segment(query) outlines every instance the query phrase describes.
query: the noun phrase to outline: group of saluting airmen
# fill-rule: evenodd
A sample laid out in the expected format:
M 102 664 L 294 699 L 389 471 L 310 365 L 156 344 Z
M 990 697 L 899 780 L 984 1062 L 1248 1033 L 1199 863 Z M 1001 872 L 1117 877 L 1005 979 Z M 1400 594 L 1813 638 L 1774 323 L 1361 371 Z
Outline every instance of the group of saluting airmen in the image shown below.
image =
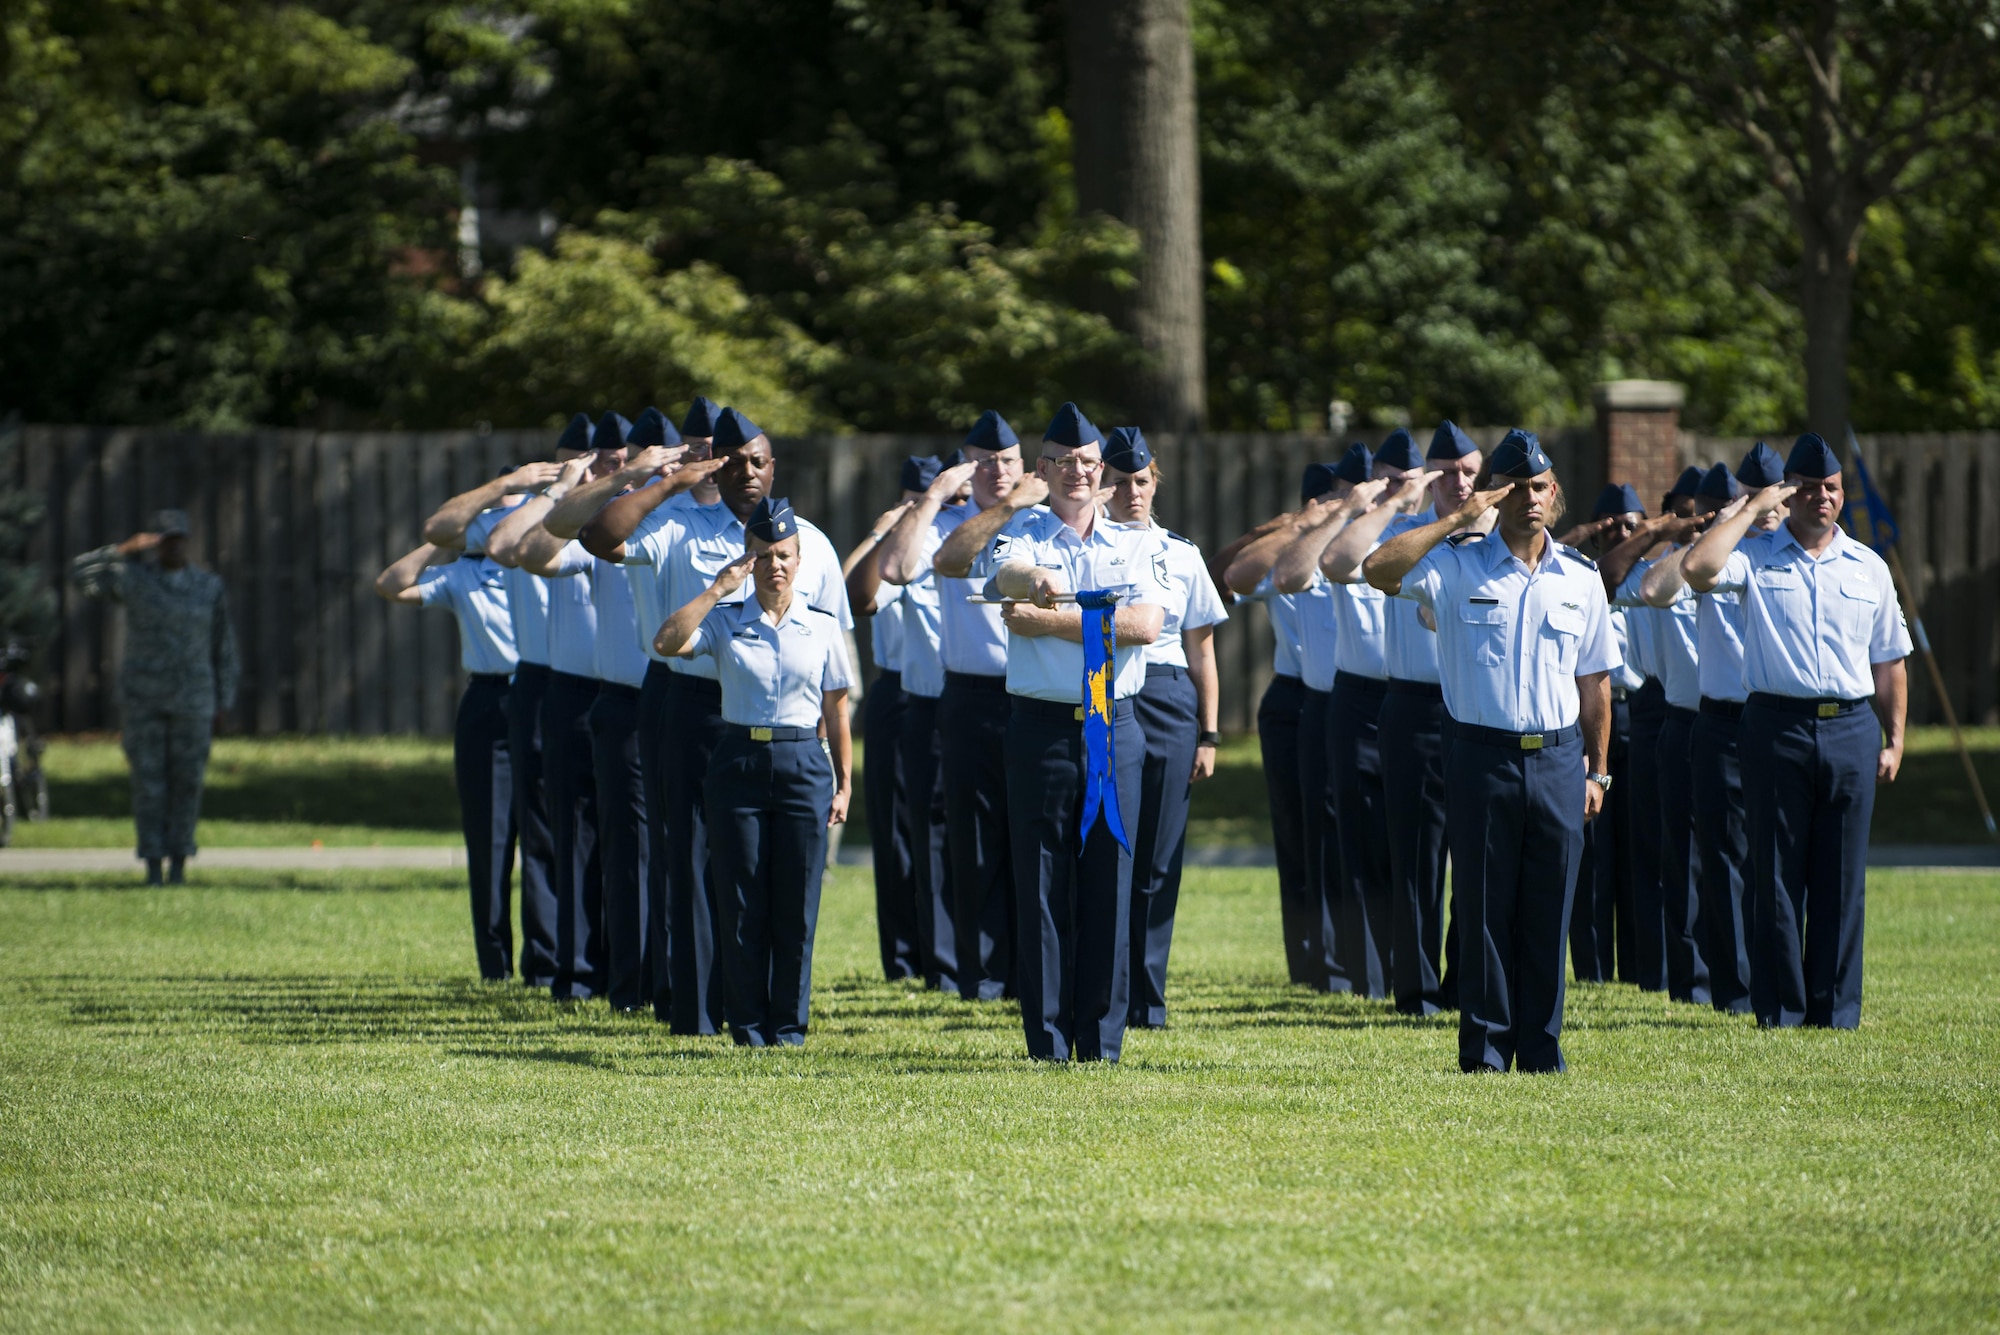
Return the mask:
M 678 428 L 659 411 L 570 420 L 553 453 L 448 501 L 375 586 L 385 599 L 453 610 L 468 674 L 454 746 L 481 973 L 656 1016 L 678 1034 L 718 1034 L 755 1047 L 804 1041 L 814 937 L 831 827 L 845 821 L 852 793 L 849 631 L 867 616 L 878 677 L 864 695 L 865 782 L 883 971 L 971 1001 L 1017 998 L 1032 1058 L 1116 1061 L 1128 1027 L 1161 1028 L 1192 785 L 1214 772 L 1219 696 L 1212 633 L 1238 599 L 1264 604 L 1276 637 L 1273 677 L 1258 714 L 1291 982 L 1385 1000 L 1413 1015 L 1457 1009 L 1462 1070 L 1560 1071 L 1566 947 L 1579 980 L 1626 981 L 1777 1025 L 1856 1026 L 1860 1014 L 1863 869 L 1874 790 L 1900 763 L 1909 640 L 1884 562 L 1841 530 L 1841 465 L 1821 438 L 1805 435 L 1784 461 L 1762 443 L 1735 468 L 1689 469 L 1651 518 L 1630 486 L 1607 485 L 1590 520 L 1556 537 L 1566 498 L 1535 435 L 1512 430 L 1488 456 L 1448 421 L 1421 454 L 1407 430 L 1305 470 L 1299 502 L 1209 558 L 1153 518 L 1162 471 L 1139 428 L 1100 432 L 1074 404 L 1062 405 L 1029 462 L 1009 422 L 987 410 L 950 457 L 905 460 L 900 497 L 846 559 L 775 490 L 774 443 L 740 411 L 697 398 Z M 1113 654 L 1087 701 L 1084 593 L 1110 603 Z M 1085 716 L 1111 723 L 1102 794 L 1092 785 Z M 520 957 L 513 957 L 509 873 L 516 839 L 522 852 Z

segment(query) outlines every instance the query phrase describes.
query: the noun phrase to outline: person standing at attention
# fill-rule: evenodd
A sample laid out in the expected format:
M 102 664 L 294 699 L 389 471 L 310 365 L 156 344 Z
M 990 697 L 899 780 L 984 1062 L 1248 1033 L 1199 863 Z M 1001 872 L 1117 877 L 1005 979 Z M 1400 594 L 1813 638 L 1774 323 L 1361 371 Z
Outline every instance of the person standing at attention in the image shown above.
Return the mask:
M 1553 465 L 1533 434 L 1515 429 L 1495 448 L 1483 479 L 1502 485 L 1478 491 L 1454 514 L 1400 534 L 1366 559 L 1363 573 L 1382 592 L 1415 600 L 1430 612 L 1439 633 L 1439 659 L 1451 737 L 1446 759 L 1447 817 L 1456 905 L 1463 911 L 1458 1062 L 1464 1071 L 1560 1072 L 1568 923 L 1586 822 L 1596 814 L 1611 780 L 1605 771 L 1610 715 L 1608 671 L 1618 663 L 1605 592 L 1594 563 L 1554 541 L 1546 528 L 1561 514 L 1562 496 Z M 1501 513 L 1494 531 L 1481 537 L 1459 532 L 1495 506 Z
M 119 675 L 122 743 L 130 765 L 138 857 L 145 861 L 147 885 L 184 882 L 185 860 L 197 852 L 195 837 L 212 736 L 234 702 L 241 669 L 221 577 L 189 563 L 187 513 L 168 508 L 155 514 L 152 529 L 77 556 L 71 564 L 71 578 L 85 597 L 114 599 L 126 607 L 126 645 Z
M 1753 904 L 1751 982 L 1753 1007 L 1760 1026 L 1858 1028 L 1861 1012 L 1865 862 L 1876 786 L 1896 780 L 1903 752 L 1910 638 L 1887 565 L 1879 555 L 1838 528 L 1845 497 L 1840 463 L 1821 436 L 1802 435 L 1786 460 L 1783 483 L 1761 489 L 1744 508 L 1697 540 L 1682 561 L 1682 575 L 1698 594 L 1728 587 L 1743 598 L 1745 704 L 1739 742 L 1750 857 L 1748 892 Z M 1789 514 L 1777 529 L 1752 534 L 1753 525 L 1783 505 Z

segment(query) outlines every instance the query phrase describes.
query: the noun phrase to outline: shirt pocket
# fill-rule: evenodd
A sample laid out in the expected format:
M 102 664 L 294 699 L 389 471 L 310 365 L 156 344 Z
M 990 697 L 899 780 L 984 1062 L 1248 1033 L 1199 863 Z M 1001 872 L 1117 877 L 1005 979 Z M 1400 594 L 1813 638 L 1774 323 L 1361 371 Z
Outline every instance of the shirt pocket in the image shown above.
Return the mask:
M 1580 610 L 1556 607 L 1546 613 L 1538 639 L 1543 658 L 1557 675 L 1574 676 L 1586 620 Z
M 1859 650 L 1869 646 L 1880 603 L 1880 593 L 1871 581 L 1855 578 L 1842 581 L 1833 602 L 1834 619 L 1843 635 Z
M 1492 603 L 1464 603 L 1459 606 L 1459 617 L 1464 635 L 1476 664 L 1483 667 L 1498 667 L 1505 663 L 1507 645 L 1511 623 L 1511 614 L 1508 608 Z
M 1790 566 L 1771 566 L 1755 571 L 1750 581 L 1756 588 L 1760 599 L 1775 615 L 1772 619 L 1796 625 L 1810 623 L 1810 595 L 1800 574 Z

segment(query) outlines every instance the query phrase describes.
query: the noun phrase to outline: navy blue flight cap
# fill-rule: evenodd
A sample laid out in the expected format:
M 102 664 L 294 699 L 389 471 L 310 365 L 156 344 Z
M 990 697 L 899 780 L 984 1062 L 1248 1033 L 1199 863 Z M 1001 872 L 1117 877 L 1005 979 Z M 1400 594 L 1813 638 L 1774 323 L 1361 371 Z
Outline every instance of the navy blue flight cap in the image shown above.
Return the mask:
M 1534 433 L 1518 428 L 1509 431 L 1495 449 L 1488 463 L 1492 477 L 1531 478 L 1551 470 L 1555 465 L 1542 448 L 1538 438 Z
M 1374 457 L 1362 442 L 1354 442 L 1333 467 L 1337 479 L 1357 484 L 1368 480 Z
M 1699 492 L 1700 484 L 1705 472 L 1697 466 L 1687 466 L 1667 493 L 1668 499 L 1683 497 L 1695 497 Z
M 1744 487 L 1754 490 L 1778 484 L 1783 481 L 1784 461 L 1766 442 L 1760 441 L 1744 456 L 1735 473 L 1735 477 Z
M 766 496 L 758 501 L 745 523 L 746 534 L 767 542 L 775 542 L 796 534 L 798 525 L 796 517 L 788 498 Z
M 936 455 L 926 456 L 908 456 L 901 467 L 899 482 L 901 491 L 925 491 L 942 471 L 943 465 Z
M 1823 438 L 1812 432 L 1799 437 L 1784 465 L 1784 473 L 1812 479 L 1823 479 L 1839 475 L 1842 470 L 1839 460 Z
M 720 456 L 734 451 L 765 433 L 741 412 L 731 407 L 725 407 L 718 413 L 712 437 L 711 451 L 713 455 Z
M 997 452 L 1019 445 L 1019 438 L 1007 420 L 994 410 L 988 409 L 983 412 L 962 442 L 963 447 L 981 448 Z
M 616 411 L 607 411 L 599 420 L 592 435 L 590 448 L 594 450 L 608 450 L 622 448 L 627 442 L 632 424 Z
M 715 425 L 721 409 L 711 400 L 703 396 L 696 396 L 691 405 L 680 428 L 681 435 L 685 437 L 710 438 L 715 434 Z
M 1404 470 L 1421 471 L 1424 460 L 1419 456 L 1411 434 L 1406 429 L 1396 428 L 1383 442 L 1374 455 L 1374 464 L 1379 467 L 1391 467 Z
M 1628 484 L 1608 483 L 1601 490 L 1593 510 L 1592 518 L 1601 518 L 1611 515 L 1634 513 L 1644 514 L 1644 506 L 1635 488 Z
M 1339 479 L 1334 465 L 1322 462 L 1307 465 L 1303 473 L 1301 485 L 1301 502 L 1307 502 L 1332 492 Z
M 1133 474 L 1144 471 L 1153 460 L 1153 455 L 1139 427 L 1121 427 L 1113 429 L 1104 443 L 1104 458 L 1108 467 L 1124 473 Z
M 568 450 L 582 453 L 591 450 L 591 424 L 588 414 L 579 411 L 567 423 L 558 438 L 555 449 Z
M 1073 402 L 1064 402 L 1044 433 L 1043 442 L 1066 448 L 1079 448 L 1102 440 L 1101 434 Z
M 626 439 L 629 446 L 641 448 L 652 446 L 674 446 L 682 443 L 682 435 L 657 407 L 648 407 L 632 425 Z
M 1432 460 L 1456 460 L 1476 451 L 1478 447 L 1467 434 L 1449 420 L 1442 420 L 1435 430 L 1426 453 L 1426 458 Z
M 1742 486 L 1732 474 L 1725 463 L 1718 462 L 1705 472 L 1697 491 L 1697 496 L 1706 499 L 1725 501 L 1734 500 L 1742 493 Z
M 942 468 L 948 470 L 966 462 L 963 448 L 956 448 L 942 460 Z

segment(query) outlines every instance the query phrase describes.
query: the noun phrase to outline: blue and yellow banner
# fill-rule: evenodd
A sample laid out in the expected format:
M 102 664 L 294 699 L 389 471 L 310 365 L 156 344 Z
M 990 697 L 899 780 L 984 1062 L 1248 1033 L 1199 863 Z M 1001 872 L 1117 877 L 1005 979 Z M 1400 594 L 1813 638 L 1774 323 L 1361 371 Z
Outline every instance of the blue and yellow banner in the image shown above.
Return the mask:
M 1082 615 L 1082 638 L 1084 654 L 1083 717 L 1086 768 L 1084 803 L 1079 844 L 1086 843 L 1101 807 L 1107 830 L 1129 854 L 1131 846 L 1122 821 L 1117 792 L 1113 719 L 1115 656 L 1116 651 L 1114 613 L 1118 595 L 1110 591 L 1081 591 L 1075 596 Z

